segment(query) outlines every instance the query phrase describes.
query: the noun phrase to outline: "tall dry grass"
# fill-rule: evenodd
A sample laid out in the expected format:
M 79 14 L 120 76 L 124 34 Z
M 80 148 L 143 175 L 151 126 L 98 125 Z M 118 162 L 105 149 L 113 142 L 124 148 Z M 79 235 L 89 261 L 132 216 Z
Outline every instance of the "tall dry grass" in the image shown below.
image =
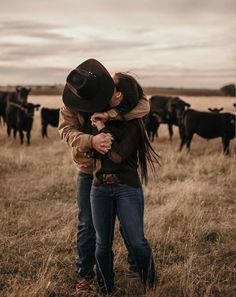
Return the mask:
M 179 139 L 176 129 L 173 142 L 169 143 L 166 126 L 161 126 L 159 137 L 153 145 L 161 157 L 161 168 L 157 167 L 155 174 L 151 175 L 149 185 L 144 188 L 145 196 L 145 233 L 152 246 L 159 278 L 159 283 L 156 291 L 147 293 L 146 297 L 201 297 L 236 296 L 236 211 L 235 207 L 236 191 L 236 141 L 231 142 L 231 155 L 227 157 L 223 156 L 220 138 L 209 142 L 194 135 L 191 153 L 178 152 Z M 4 127 L 0 128 L 0 154 L 1 236 L 1 255 L 1 296 L 6 297 L 59 297 L 74 296 L 76 245 L 75 241 L 76 235 L 77 212 L 75 184 L 75 168 L 72 162 L 69 148 L 60 141 L 56 128 L 49 128 L 49 139 L 41 140 L 39 113 L 36 113 L 32 137 L 32 143 L 30 147 L 20 145 L 19 140 L 7 139 Z M 127 253 L 118 232 L 116 230 L 114 247 L 115 255 L 116 284 L 121 288 L 120 296 L 142 296 L 143 292 L 136 274 L 129 273 L 126 259 Z M 203 110 L 208 107 L 223 106 L 229 111 L 233 112 L 232 103 L 234 99 L 213 97 L 205 98 L 184 97 L 194 108 Z M 31 96 L 29 100 L 47 107 L 59 107 L 61 98 Z M 95 290 L 87 296 L 97 296 Z

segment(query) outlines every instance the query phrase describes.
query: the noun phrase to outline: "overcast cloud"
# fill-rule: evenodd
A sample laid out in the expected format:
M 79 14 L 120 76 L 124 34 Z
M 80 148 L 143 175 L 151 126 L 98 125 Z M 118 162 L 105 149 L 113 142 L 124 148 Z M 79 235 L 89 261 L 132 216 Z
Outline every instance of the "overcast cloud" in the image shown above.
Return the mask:
M 98 0 L 88 1 L 72 0 L 42 1 L 30 0 L 9 0 L 1 3 L 0 20 L 0 85 L 9 84 L 41 84 L 64 83 L 68 72 L 86 59 L 93 57 L 101 61 L 112 74 L 117 71 L 131 71 L 136 74 L 141 83 L 146 86 L 195 87 L 217 88 L 235 81 L 236 53 L 236 24 L 235 19 L 236 1 L 226 0 L 197 0 L 172 0 L 159 1 L 155 0 L 131 1 L 108 1 Z

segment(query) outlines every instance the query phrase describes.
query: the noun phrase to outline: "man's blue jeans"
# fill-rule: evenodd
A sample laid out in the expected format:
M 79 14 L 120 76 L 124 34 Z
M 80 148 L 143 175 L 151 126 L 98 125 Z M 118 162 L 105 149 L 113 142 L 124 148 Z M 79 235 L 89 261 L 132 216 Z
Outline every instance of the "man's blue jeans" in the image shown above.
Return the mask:
M 91 202 L 93 221 L 96 232 L 96 249 L 95 254 L 97 269 L 97 276 L 99 287 L 103 293 L 108 294 L 112 292 L 114 288 L 113 257 L 112 247 L 114 232 L 114 227 L 116 212 L 118 216 L 123 230 L 124 236 L 130 247 L 135 260 L 140 277 L 145 287 L 154 287 L 156 282 L 156 277 L 152 253 L 149 245 L 144 236 L 143 225 L 143 204 L 142 189 L 132 187 L 122 184 L 114 184 L 110 185 L 106 184 L 101 184 L 103 185 L 92 186 L 91 195 Z
M 90 199 L 90 195 L 93 177 L 92 175 L 80 172 L 79 171 L 77 179 L 77 200 L 79 209 L 78 216 L 78 221 L 77 244 L 77 248 L 78 258 L 76 263 L 77 269 L 78 278 L 85 278 L 90 281 L 94 276 L 95 254 L 95 232 L 92 220 Z

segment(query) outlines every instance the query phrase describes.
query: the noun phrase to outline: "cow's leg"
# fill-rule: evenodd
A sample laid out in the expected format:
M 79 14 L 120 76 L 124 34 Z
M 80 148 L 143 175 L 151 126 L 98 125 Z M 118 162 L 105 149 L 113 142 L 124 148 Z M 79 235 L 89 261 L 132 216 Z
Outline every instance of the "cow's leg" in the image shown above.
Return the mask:
M 186 144 L 186 139 L 187 141 L 186 136 L 185 130 L 184 126 L 182 126 L 181 131 L 181 141 L 179 149 L 180 152 L 182 150 L 184 145 Z
M 188 152 L 190 151 L 190 147 L 193 136 L 193 132 L 192 134 L 188 134 L 186 138 L 186 145 Z
M 226 137 L 222 137 L 223 148 L 224 150 L 224 154 L 227 155 L 229 154 L 229 149 L 230 139 Z
M 11 129 L 10 125 L 7 124 L 7 132 L 9 138 L 11 134 Z
M 173 133 L 173 125 L 170 123 L 168 123 L 168 129 L 169 133 L 170 141 L 172 141 Z
M 44 136 L 48 137 L 47 132 L 47 125 L 43 124 L 42 127 L 42 138 L 46 137 Z
M 48 137 L 47 130 L 47 124 L 45 127 L 45 133 L 46 137 Z
M 185 136 L 183 134 L 181 137 L 181 141 L 179 149 L 179 151 L 182 151 L 182 149 L 184 145 L 186 142 Z
M 19 130 L 20 142 L 22 144 L 23 144 L 24 136 L 23 131 L 21 130 Z
M 14 128 L 13 131 L 13 135 L 15 139 L 16 137 L 17 131 L 18 130 Z
M 180 138 L 182 138 L 183 128 L 183 126 L 181 124 L 179 127 L 179 134 Z
M 30 145 L 30 131 L 27 131 L 27 145 Z

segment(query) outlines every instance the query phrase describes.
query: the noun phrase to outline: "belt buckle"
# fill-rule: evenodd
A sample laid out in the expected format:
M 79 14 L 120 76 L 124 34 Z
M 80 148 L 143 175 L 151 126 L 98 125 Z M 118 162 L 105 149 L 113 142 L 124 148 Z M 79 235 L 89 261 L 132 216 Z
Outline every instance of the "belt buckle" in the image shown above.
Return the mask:
M 118 181 L 117 177 L 113 174 L 103 174 L 103 182 L 106 184 L 113 184 L 117 182 Z
M 114 182 L 114 178 L 112 174 L 104 174 L 103 179 L 104 183 L 109 184 L 113 184 Z

